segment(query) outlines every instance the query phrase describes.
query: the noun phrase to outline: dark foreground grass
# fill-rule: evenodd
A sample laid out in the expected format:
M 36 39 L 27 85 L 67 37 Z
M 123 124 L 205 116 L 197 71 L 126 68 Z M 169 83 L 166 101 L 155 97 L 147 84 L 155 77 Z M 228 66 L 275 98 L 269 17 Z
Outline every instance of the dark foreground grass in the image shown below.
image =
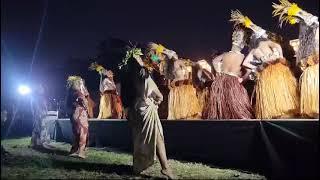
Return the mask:
M 71 145 L 62 143 L 51 143 L 56 148 L 52 150 L 37 151 L 29 148 L 30 138 L 24 138 L 20 139 L 1 140 L 1 143 L 10 154 L 1 158 L 1 179 L 87 179 L 151 179 L 164 178 L 160 173 L 160 164 L 157 162 L 139 176 L 132 175 L 132 156 L 129 154 L 96 149 L 94 148 L 90 148 L 87 154 L 89 158 L 82 160 L 66 156 Z M 198 163 L 188 163 L 171 160 L 169 162 L 175 174 L 176 178 L 181 179 L 265 179 L 265 177 L 259 175 L 235 170 L 214 168 Z

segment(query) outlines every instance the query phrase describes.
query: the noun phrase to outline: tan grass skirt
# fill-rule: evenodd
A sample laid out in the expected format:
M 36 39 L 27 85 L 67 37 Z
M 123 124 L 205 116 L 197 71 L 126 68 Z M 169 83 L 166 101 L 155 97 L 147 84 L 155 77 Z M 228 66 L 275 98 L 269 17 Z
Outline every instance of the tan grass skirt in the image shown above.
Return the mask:
M 315 64 L 315 65 L 307 67 L 304 71 L 300 78 L 299 84 L 300 88 L 300 97 L 301 95 L 300 102 L 300 112 L 303 117 L 314 118 L 319 118 L 319 64 Z
M 293 74 L 290 70 L 288 66 L 285 65 L 285 60 L 281 59 L 275 63 L 267 66 L 263 71 L 258 74 L 258 79 L 256 83 L 256 100 L 255 113 L 257 118 L 262 119 L 285 118 L 290 118 L 297 117 L 299 113 L 299 97 L 298 90 L 297 81 Z
M 168 120 L 183 119 L 198 119 L 201 117 L 201 113 L 202 109 L 201 109 L 199 101 L 196 95 L 196 89 L 190 84 L 184 84 L 175 87 L 171 89 L 169 93 L 168 106 Z

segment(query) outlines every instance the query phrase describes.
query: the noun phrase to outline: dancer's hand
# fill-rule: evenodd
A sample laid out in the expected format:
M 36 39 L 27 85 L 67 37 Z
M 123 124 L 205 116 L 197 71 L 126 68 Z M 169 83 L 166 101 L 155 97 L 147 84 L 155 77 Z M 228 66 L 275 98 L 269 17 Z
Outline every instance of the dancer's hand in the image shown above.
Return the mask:
M 243 82 L 243 78 L 238 77 L 239 84 L 240 83 L 242 83 Z

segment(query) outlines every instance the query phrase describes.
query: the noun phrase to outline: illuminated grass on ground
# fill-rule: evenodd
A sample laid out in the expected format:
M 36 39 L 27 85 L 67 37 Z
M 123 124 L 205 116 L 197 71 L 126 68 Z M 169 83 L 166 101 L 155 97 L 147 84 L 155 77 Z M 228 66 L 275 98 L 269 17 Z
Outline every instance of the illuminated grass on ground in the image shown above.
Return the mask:
M 130 154 L 115 152 L 111 152 L 90 148 L 87 154 L 88 158 L 84 160 L 72 158 L 67 156 L 68 151 L 70 148 L 70 144 L 58 143 L 51 144 L 57 149 L 53 151 L 40 152 L 29 148 L 30 138 L 24 138 L 20 139 L 1 140 L 1 143 L 10 154 L 10 155 L 1 158 L 1 179 L 71 179 L 129 179 L 164 178 L 160 173 L 160 164 L 158 162 L 144 172 L 142 176 L 138 176 L 132 175 L 132 157 Z M 169 162 L 175 174 L 178 179 L 265 179 L 265 177 L 257 174 L 252 174 L 235 170 L 214 168 L 198 163 L 188 163 L 171 160 Z

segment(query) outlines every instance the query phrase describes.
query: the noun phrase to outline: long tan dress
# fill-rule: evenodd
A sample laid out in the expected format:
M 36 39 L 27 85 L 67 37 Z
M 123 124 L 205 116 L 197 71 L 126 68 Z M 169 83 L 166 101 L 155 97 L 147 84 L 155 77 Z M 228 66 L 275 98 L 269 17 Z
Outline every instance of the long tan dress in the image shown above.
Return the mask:
M 105 78 L 102 83 L 102 91 L 100 100 L 99 111 L 98 119 L 107 119 L 111 118 L 116 119 L 120 119 L 122 115 L 122 106 L 121 99 L 117 92 L 115 83 L 111 80 L 109 78 Z
M 146 78 L 143 90 L 142 97 L 138 97 L 134 108 L 129 110 L 129 115 L 128 119 L 131 124 L 133 131 L 134 152 L 133 155 L 133 169 L 136 174 L 141 172 L 153 164 L 156 157 L 156 147 L 158 142 L 164 141 L 163 131 L 162 127 L 158 113 L 158 105 L 155 104 L 155 94 L 161 94 L 158 88 L 150 76 Z

